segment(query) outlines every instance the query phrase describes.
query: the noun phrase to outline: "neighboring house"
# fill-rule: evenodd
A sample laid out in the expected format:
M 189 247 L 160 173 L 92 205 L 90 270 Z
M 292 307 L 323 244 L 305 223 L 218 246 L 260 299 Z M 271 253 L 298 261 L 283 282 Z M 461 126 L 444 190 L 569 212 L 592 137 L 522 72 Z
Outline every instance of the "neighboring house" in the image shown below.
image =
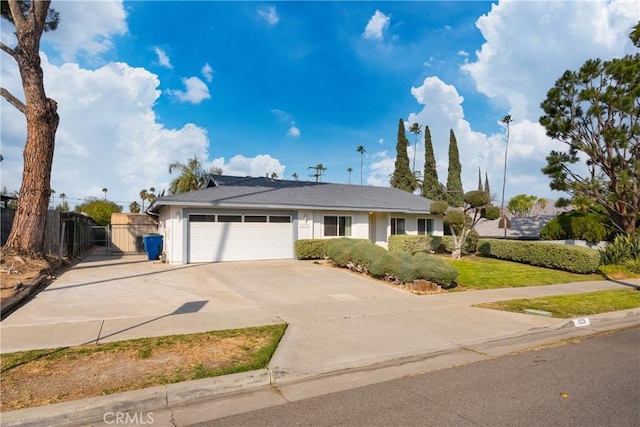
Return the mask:
M 209 179 L 208 188 L 159 198 L 149 207 L 149 212 L 158 216 L 159 225 L 158 232 L 164 236 L 164 252 L 168 262 L 176 264 L 239 260 L 286 259 L 295 257 L 294 242 L 299 239 L 318 239 L 344 237 L 367 239 L 385 248 L 390 234 L 416 234 L 443 235 L 443 216 L 430 213 L 431 200 L 393 188 L 295 181 L 273 180 L 266 178 L 238 177 L 218 175 Z
M 539 239 L 541 229 L 556 216 L 554 215 L 535 215 L 537 216 L 519 217 L 509 217 L 510 227 L 506 231 L 506 238 L 513 239 Z M 505 230 L 498 227 L 500 219 L 492 220 L 482 219 L 476 224 L 475 229 L 481 237 L 490 238 L 505 238 Z

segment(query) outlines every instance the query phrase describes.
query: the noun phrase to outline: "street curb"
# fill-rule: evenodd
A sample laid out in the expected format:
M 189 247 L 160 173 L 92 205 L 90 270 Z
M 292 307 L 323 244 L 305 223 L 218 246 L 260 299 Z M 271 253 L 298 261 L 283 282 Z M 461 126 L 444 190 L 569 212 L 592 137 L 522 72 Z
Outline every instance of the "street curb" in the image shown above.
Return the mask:
M 126 413 L 130 414 L 165 409 L 175 405 L 185 404 L 192 401 L 269 385 L 271 381 L 270 372 L 265 369 L 160 386 L 124 392 L 112 395 L 96 397 L 7 412 L 2 413 L 2 427 L 21 426 L 32 426 L 76 424 L 86 422 L 103 421 L 105 416 Z
M 95 397 L 12 411 L 2 413 L 2 426 L 32 426 L 95 423 L 103 422 L 106 414 L 136 414 L 167 410 L 173 407 L 187 405 L 198 401 L 272 385 L 281 386 L 343 375 L 356 372 L 372 372 L 380 369 L 420 362 L 434 357 L 452 354 L 461 350 L 473 351 L 483 355 L 483 359 L 500 356 L 571 338 L 593 335 L 609 330 L 613 330 L 640 325 L 640 308 L 590 316 L 590 325 L 586 327 L 576 327 L 572 321 L 563 319 L 554 325 L 508 336 L 499 337 L 494 340 L 471 342 L 451 348 L 440 348 L 430 352 L 397 358 L 362 366 L 335 367 L 329 372 L 295 375 L 277 375 L 266 369 L 258 370 L 131 391 L 105 396 Z

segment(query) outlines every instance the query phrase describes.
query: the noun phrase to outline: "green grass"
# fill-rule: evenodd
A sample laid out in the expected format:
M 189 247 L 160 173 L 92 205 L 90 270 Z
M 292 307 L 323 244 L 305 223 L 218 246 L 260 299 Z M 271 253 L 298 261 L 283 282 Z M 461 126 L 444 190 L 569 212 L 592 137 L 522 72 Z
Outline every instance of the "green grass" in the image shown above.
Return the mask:
M 553 317 L 560 318 L 571 318 L 636 308 L 640 308 L 640 290 L 615 290 L 601 291 L 572 295 L 553 296 L 530 299 L 521 299 L 497 302 L 478 304 L 474 306 L 512 312 L 523 313 L 525 309 L 533 309 L 551 312 Z
M 597 274 L 579 274 L 533 266 L 525 264 L 477 256 L 467 256 L 458 261 L 448 257 L 442 257 L 443 260 L 457 269 L 459 273 L 457 280 L 458 286 L 454 290 L 486 289 L 514 287 L 536 286 L 594 280 L 603 280 L 603 277 Z
M 0 373 L 6 374 L 18 367 L 37 361 L 48 362 L 54 362 L 61 359 L 81 361 L 96 353 L 121 353 L 127 351 L 133 351 L 139 359 L 147 359 L 152 355 L 155 349 L 170 349 L 178 345 L 186 345 L 218 340 L 228 338 L 241 338 L 249 342 L 267 337 L 267 344 L 258 348 L 253 352 L 247 355 L 242 362 L 222 368 L 206 370 L 198 366 L 189 371 L 174 372 L 166 382 L 174 382 L 216 376 L 265 368 L 269 362 L 287 328 L 285 324 L 258 327 L 207 332 L 201 333 L 145 338 L 92 345 L 28 351 L 2 354 Z M 246 350 L 250 347 L 242 346 Z

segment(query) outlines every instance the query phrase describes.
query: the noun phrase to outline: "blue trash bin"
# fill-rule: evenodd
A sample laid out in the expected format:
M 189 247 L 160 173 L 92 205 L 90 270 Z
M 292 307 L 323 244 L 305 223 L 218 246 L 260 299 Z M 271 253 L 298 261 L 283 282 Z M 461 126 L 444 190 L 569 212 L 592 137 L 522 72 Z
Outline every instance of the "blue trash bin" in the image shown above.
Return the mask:
M 162 250 L 163 236 L 159 234 L 154 233 L 152 234 L 143 234 L 143 243 L 147 254 L 148 260 L 158 260 Z

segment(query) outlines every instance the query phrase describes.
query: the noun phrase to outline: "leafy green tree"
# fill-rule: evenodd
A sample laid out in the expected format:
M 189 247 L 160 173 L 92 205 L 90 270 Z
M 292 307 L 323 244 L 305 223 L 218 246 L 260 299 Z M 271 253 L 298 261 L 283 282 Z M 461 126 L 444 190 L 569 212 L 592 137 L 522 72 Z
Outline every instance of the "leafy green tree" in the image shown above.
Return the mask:
M 134 201 L 130 203 L 129 207 L 129 211 L 132 213 L 137 214 L 141 212 L 141 208 L 140 204 L 137 203 L 137 201 Z
M 122 212 L 122 207 L 111 201 L 105 200 L 101 200 L 97 198 L 88 198 L 82 204 L 75 206 L 75 211 L 86 214 L 90 217 L 99 225 L 109 225 L 112 213 L 118 213 Z
M 44 242 L 47 212 L 50 195 L 50 183 L 56 132 L 59 122 L 56 102 L 46 96 L 43 73 L 40 57 L 40 43 L 43 32 L 56 29 L 59 22 L 59 13 L 49 8 L 50 0 L 29 1 L 2 0 L 0 11 L 2 16 L 14 25 L 17 45 L 13 48 L 0 41 L 0 49 L 16 61 L 20 73 L 25 102 L 21 100 L 4 87 L 0 87 L 0 95 L 10 104 L 25 115 L 27 127 L 22 182 L 15 216 L 12 227 L 4 248 L 8 252 L 15 252 L 39 258 L 44 256 Z
M 364 146 L 363 145 L 359 145 L 356 150 L 361 156 L 360 178 L 360 184 L 363 185 L 363 162 L 364 154 L 366 151 Z
M 471 191 L 464 194 L 463 199 L 464 207 L 461 209 L 451 209 L 447 210 L 444 216 L 444 222 L 449 226 L 453 241 L 452 259 L 460 259 L 462 254 L 462 248 L 470 234 L 474 229 L 479 220 L 484 217 L 491 219 L 495 219 L 494 215 L 500 212 L 493 212 L 496 210 L 489 209 L 489 198 L 486 192 L 482 191 Z
M 604 61 L 593 59 L 586 61 L 577 72 L 568 70 L 556 82 L 541 105 L 545 115 L 540 118 L 540 122 L 546 129 L 548 136 L 565 144 L 566 151 L 552 151 L 546 160 L 548 164 L 542 170 L 551 180 L 551 189 L 569 193 L 574 198 L 585 196 L 604 207 L 618 229 L 628 234 L 636 229 L 640 207 L 640 53 Z M 630 36 L 636 47 L 640 48 L 640 21 L 634 28 Z
M 540 236 L 540 240 L 564 240 L 569 239 L 584 240 L 588 242 L 595 243 L 612 238 L 610 231 L 607 227 L 611 224 L 606 214 L 596 212 L 570 211 L 564 212 L 554 218 L 541 229 Z
M 521 194 L 515 196 L 510 199 L 507 205 L 507 209 L 516 217 L 526 217 L 536 213 L 538 211 L 546 208 L 546 199 L 531 195 Z
M 439 181 L 430 131 L 429 126 L 425 126 L 424 130 L 425 150 L 425 159 L 424 174 L 421 193 L 423 197 L 433 200 L 443 200 L 446 196 L 446 190 Z
M 464 207 L 464 194 L 461 177 L 461 167 L 456 137 L 452 128 L 450 131 L 449 156 L 449 162 L 448 175 L 446 187 L 447 192 L 446 197 L 449 204 L 454 207 Z
M 410 169 L 409 164 L 409 160 L 407 151 L 408 143 L 405 132 L 405 125 L 403 119 L 399 119 L 397 138 L 395 168 L 391 178 L 390 186 L 412 193 L 417 187 L 417 183 L 414 175 Z
M 206 185 L 207 174 L 204 170 L 201 162 L 196 155 L 185 163 L 182 163 L 177 161 L 170 163 L 168 170 L 171 175 L 175 170 L 180 174 L 170 182 L 169 189 L 169 193 L 172 194 L 182 193 L 195 190 L 202 188 Z

